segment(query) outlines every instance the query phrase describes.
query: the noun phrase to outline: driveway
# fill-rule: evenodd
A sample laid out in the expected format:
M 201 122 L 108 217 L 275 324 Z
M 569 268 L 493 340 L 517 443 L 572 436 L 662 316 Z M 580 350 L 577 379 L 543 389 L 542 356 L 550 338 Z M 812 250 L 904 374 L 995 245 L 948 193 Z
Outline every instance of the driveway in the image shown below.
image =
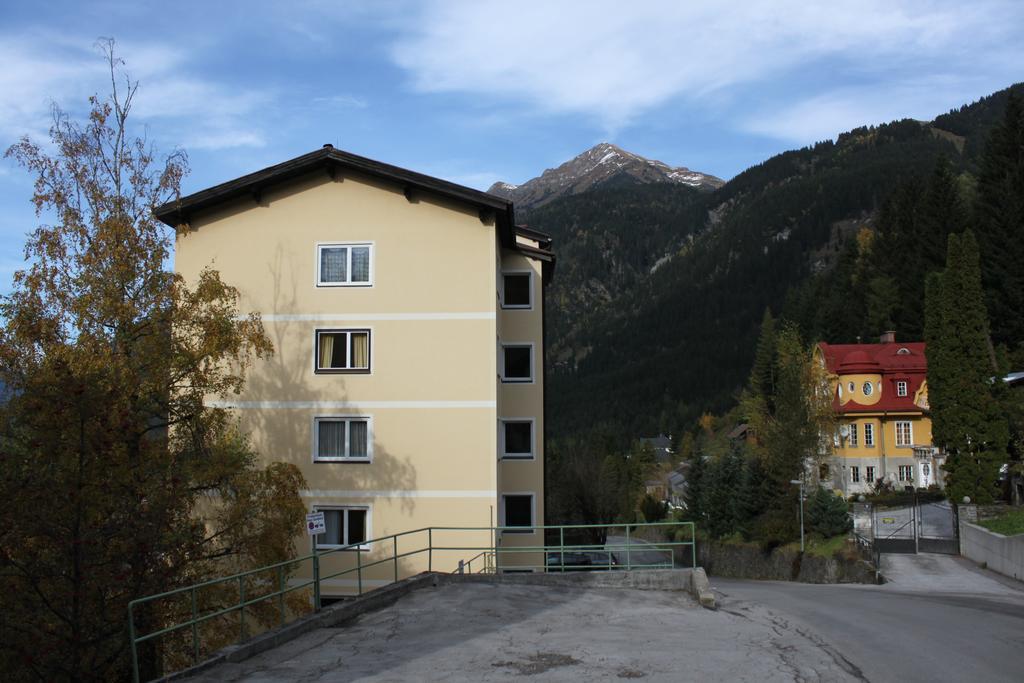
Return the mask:
M 883 557 L 883 572 L 891 581 L 883 586 L 841 585 L 820 585 L 711 579 L 722 610 L 741 617 L 767 608 L 785 627 L 817 636 L 843 658 L 863 681 L 1020 681 L 1024 667 L 1024 592 L 1011 582 L 1004 582 L 956 557 L 941 555 L 887 555 Z

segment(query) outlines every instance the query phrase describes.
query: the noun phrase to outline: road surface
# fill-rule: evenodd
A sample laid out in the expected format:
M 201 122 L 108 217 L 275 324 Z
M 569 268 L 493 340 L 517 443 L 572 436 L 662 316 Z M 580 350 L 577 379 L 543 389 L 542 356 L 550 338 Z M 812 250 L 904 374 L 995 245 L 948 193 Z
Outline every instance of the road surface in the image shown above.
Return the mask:
M 965 560 L 947 555 L 883 555 L 883 572 L 891 581 L 884 586 L 827 585 L 711 579 L 722 610 L 741 617 L 766 607 L 782 627 L 822 639 L 864 681 L 1024 681 L 1024 591 L 970 565 Z
M 672 567 L 672 555 L 670 550 L 643 549 L 647 546 L 654 547 L 651 542 L 633 537 L 629 539 L 628 563 L 627 561 L 627 540 L 625 536 L 615 536 L 609 535 L 606 539 L 605 548 L 614 553 L 620 567 L 626 568 L 628 564 L 632 566 L 664 565 L 666 567 Z

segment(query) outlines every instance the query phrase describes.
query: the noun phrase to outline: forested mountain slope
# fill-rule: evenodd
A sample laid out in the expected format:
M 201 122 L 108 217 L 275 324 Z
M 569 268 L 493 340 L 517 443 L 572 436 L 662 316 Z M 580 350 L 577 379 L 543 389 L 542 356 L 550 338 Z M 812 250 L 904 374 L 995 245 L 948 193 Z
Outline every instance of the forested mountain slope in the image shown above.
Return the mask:
M 883 331 L 873 327 L 904 322 L 901 339 L 920 334 L 914 281 L 944 253 L 945 234 L 972 219 L 965 206 L 975 189 L 987 133 L 1004 113 L 1007 90 L 926 123 L 910 120 L 852 130 L 836 140 L 781 154 L 745 171 L 712 194 L 666 184 L 602 189 L 553 201 L 526 214 L 529 225 L 554 234 L 560 270 L 548 293 L 550 434 L 559 436 L 605 424 L 627 439 L 642 432 L 678 429 L 705 411 L 727 408 L 749 371 L 758 325 L 766 306 L 801 323 L 807 336 L 837 342 Z M 929 208 L 947 215 L 918 220 Z M 900 272 L 901 258 L 913 264 L 905 278 Z M 870 285 L 879 289 L 869 311 Z M 876 230 L 879 220 L 890 226 L 881 234 Z M 889 265 L 875 270 L 875 260 Z

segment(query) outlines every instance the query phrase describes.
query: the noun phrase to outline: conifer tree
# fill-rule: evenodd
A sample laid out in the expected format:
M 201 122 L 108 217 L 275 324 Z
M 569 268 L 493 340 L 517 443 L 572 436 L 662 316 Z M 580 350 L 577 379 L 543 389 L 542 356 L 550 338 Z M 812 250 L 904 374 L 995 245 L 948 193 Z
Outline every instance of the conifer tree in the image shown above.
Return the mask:
M 947 492 L 952 501 L 968 496 L 977 503 L 991 503 L 996 495 L 995 487 L 1000 468 L 1007 456 L 1008 428 L 1002 408 L 994 395 L 993 379 L 998 373 L 991 351 L 987 316 L 981 285 L 978 248 L 972 232 L 967 231 L 961 236 L 950 234 L 946 270 L 928 281 L 926 338 L 928 353 L 928 380 L 934 443 L 946 451 Z
M 992 317 L 992 335 L 995 342 L 1016 346 L 1024 341 L 1024 239 L 1024 114 L 1024 103 L 1012 93 L 1008 98 L 1002 122 L 992 129 L 983 154 L 977 187 L 976 214 L 979 230 L 979 240 L 985 264 L 984 278 L 989 312 Z
M 846 500 L 819 486 L 816 491 L 810 495 L 807 504 L 807 520 L 811 531 L 820 534 L 824 539 L 846 533 L 852 528 L 852 521 L 848 514 L 848 508 Z
M 749 382 L 750 389 L 754 396 L 760 397 L 766 404 L 766 408 L 770 409 L 770 405 L 775 389 L 776 336 L 775 323 L 770 310 L 766 308 L 764 312 Z

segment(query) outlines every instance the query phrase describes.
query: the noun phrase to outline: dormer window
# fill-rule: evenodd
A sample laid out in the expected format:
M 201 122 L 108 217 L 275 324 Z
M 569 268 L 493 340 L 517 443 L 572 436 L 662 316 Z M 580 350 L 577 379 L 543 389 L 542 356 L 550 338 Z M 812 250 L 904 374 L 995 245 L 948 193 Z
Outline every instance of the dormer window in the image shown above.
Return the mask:
M 864 382 L 862 387 L 863 393 L 866 397 L 872 395 L 873 391 L 873 386 L 871 382 Z
M 897 351 L 897 355 L 911 355 L 911 351 L 907 348 L 906 347 L 902 347 Z
M 896 381 L 896 393 L 898 397 L 906 397 L 908 394 L 908 382 L 904 380 Z
M 851 381 L 848 385 L 848 389 L 851 394 L 855 394 L 855 383 Z

